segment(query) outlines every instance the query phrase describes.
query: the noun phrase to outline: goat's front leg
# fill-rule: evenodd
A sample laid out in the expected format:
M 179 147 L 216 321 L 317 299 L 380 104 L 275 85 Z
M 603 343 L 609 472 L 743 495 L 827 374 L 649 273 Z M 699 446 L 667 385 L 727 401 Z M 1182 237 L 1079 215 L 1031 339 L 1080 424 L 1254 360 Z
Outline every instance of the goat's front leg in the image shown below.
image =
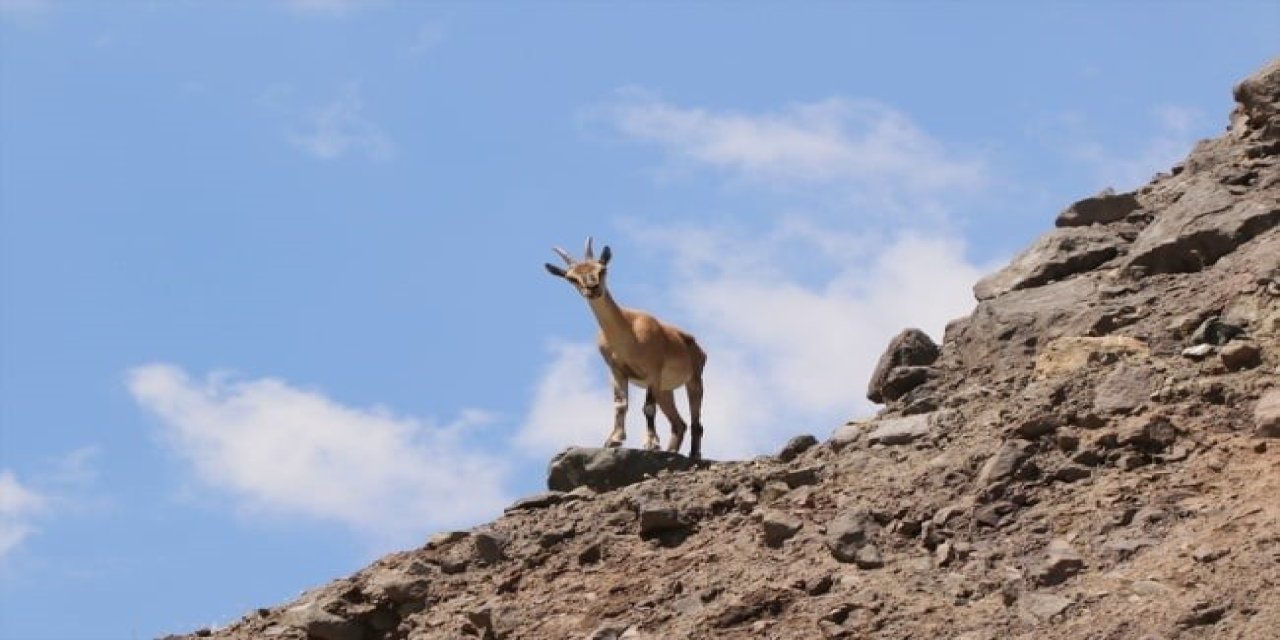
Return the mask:
M 645 442 L 645 450 L 656 450 L 660 448 L 660 443 L 655 424 L 656 416 L 656 395 L 652 384 L 647 390 L 644 403 L 643 410 L 646 421 L 647 432 Z
M 608 448 L 621 447 L 626 438 L 625 425 L 625 418 L 628 407 L 628 380 L 625 374 L 618 370 L 611 367 L 614 402 L 615 417 L 613 429 L 604 446 Z

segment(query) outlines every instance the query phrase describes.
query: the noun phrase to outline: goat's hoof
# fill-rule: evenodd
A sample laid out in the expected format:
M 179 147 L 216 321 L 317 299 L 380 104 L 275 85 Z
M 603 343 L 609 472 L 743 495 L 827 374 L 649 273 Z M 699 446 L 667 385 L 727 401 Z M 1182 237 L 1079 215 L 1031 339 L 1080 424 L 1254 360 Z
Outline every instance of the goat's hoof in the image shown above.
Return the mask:
M 605 443 L 605 448 L 619 448 L 623 445 L 623 441 L 619 440 L 610 440 Z

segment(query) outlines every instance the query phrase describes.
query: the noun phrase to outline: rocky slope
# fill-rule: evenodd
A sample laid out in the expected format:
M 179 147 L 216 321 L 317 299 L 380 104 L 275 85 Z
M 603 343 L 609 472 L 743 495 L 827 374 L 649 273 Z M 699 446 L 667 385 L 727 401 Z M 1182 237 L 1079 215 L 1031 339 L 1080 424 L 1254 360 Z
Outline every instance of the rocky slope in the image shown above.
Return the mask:
M 420 548 L 387 556 L 364 570 L 217 630 L 202 630 L 193 636 L 332 640 L 644 638 L 1265 638 L 1280 635 L 1280 126 L 1279 59 L 1235 88 L 1237 105 L 1225 136 L 1199 143 L 1185 162 L 1133 193 L 1104 193 L 1071 205 L 1057 217 L 1055 228 L 974 290 L 979 302 L 972 315 L 952 322 L 940 347 L 914 330 L 899 335 L 882 359 L 867 395 L 886 406 L 875 418 L 840 426 L 828 440 L 799 436 L 775 457 L 693 466 L 677 456 L 631 451 L 569 450 L 552 463 L 552 491 L 518 501 L 498 520 L 473 530 L 439 535 Z

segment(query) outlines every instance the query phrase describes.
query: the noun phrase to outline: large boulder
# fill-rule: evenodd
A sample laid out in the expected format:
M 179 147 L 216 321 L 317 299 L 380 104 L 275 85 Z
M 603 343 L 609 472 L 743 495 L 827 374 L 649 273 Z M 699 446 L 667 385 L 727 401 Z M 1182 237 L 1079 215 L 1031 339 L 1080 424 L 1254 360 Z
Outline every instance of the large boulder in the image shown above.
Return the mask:
M 977 300 L 989 300 L 1010 291 L 1036 287 L 1092 269 L 1116 257 L 1126 242 L 1122 236 L 1107 228 L 1099 226 L 1072 226 L 1057 228 L 1040 237 L 1032 246 L 1018 255 L 1004 268 L 981 279 L 973 288 Z
M 554 491 L 568 491 L 585 486 L 597 491 L 609 491 L 642 481 L 663 471 L 680 471 L 694 468 L 699 463 L 678 453 L 622 448 L 604 448 L 570 447 L 554 457 L 549 464 L 547 482 L 548 488 Z
M 1246 242 L 1280 224 L 1280 207 L 1273 198 L 1240 199 L 1213 176 L 1207 175 L 1194 181 L 1179 200 L 1160 212 L 1135 240 L 1124 264 L 1128 272 L 1136 276 L 1142 276 L 1160 273 L 1187 273 L 1200 271 Z
M 1134 193 L 1115 194 L 1113 190 L 1106 190 L 1096 195 L 1079 201 L 1059 213 L 1055 221 L 1056 227 L 1071 227 L 1098 224 L 1107 224 L 1121 220 L 1141 207 Z
M 867 398 L 873 402 L 879 403 L 895 399 L 911 389 L 903 389 L 901 377 L 895 380 L 895 384 L 890 385 L 890 379 L 895 370 L 902 367 L 922 367 L 933 364 L 939 356 L 939 348 L 927 334 L 919 329 L 907 328 L 893 338 L 879 360 L 868 385 Z M 919 383 L 925 382 L 928 376 L 919 376 Z

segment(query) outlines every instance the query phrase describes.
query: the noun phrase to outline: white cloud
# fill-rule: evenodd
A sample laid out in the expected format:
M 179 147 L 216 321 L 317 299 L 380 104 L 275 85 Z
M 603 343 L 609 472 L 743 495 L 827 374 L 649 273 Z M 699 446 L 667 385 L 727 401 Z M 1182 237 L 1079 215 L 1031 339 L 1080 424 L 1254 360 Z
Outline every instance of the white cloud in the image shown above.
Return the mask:
M 613 424 L 612 393 L 607 383 L 607 372 L 594 343 L 572 343 L 556 341 L 551 346 L 552 363 L 544 372 L 536 387 L 532 407 L 515 440 L 520 449 L 535 455 L 550 453 L 571 445 L 582 446 L 599 446 L 608 436 Z M 635 402 L 634 406 L 639 407 L 642 402 Z
M 12 470 L 0 470 L 0 558 L 3 558 L 37 530 L 34 520 L 46 512 L 49 502 L 48 497 L 34 490 L 20 482 Z
M 776 112 L 756 114 L 680 107 L 661 101 L 645 91 L 632 89 L 621 92 L 619 100 L 605 109 L 606 115 L 622 133 L 634 139 L 657 143 L 663 147 L 671 160 L 712 166 L 743 179 L 777 185 L 841 184 L 873 193 L 888 189 L 931 192 L 978 187 L 985 181 L 984 166 L 979 159 L 958 157 L 899 112 L 877 101 L 833 98 L 816 102 L 795 104 Z
M 1066 122 L 1071 138 L 1066 147 L 1067 156 L 1089 167 L 1100 186 L 1112 186 L 1123 191 L 1135 188 L 1147 182 L 1158 172 L 1167 171 L 1185 156 L 1203 131 L 1204 124 L 1202 115 L 1196 110 L 1184 107 L 1167 105 L 1154 108 L 1151 116 L 1156 129 L 1146 141 L 1129 147 L 1132 151 L 1122 152 L 1090 138 L 1085 133 L 1086 123 L 1077 117 L 1068 117 Z
M 478 452 L 464 439 L 490 417 L 479 411 L 467 411 L 453 423 L 442 425 L 394 415 L 382 408 L 351 408 L 337 403 L 318 392 L 300 389 L 276 378 L 241 380 L 215 373 L 202 381 L 192 379 L 180 368 L 166 364 L 148 364 L 129 371 L 128 386 L 137 403 L 158 417 L 163 435 L 175 452 L 191 466 L 191 474 L 206 486 L 231 495 L 239 506 L 252 513 L 307 517 L 339 522 L 357 531 L 388 542 L 404 543 L 426 531 L 468 523 L 490 515 L 509 501 L 502 487 L 508 468 L 496 455 Z
M 378 125 L 365 116 L 363 100 L 358 86 L 347 86 L 338 98 L 321 106 L 308 109 L 301 117 L 303 122 L 302 131 L 291 136 L 291 142 L 313 156 L 325 160 L 335 160 L 351 153 L 362 153 L 372 160 L 385 160 L 391 157 L 394 149 L 391 140 Z

